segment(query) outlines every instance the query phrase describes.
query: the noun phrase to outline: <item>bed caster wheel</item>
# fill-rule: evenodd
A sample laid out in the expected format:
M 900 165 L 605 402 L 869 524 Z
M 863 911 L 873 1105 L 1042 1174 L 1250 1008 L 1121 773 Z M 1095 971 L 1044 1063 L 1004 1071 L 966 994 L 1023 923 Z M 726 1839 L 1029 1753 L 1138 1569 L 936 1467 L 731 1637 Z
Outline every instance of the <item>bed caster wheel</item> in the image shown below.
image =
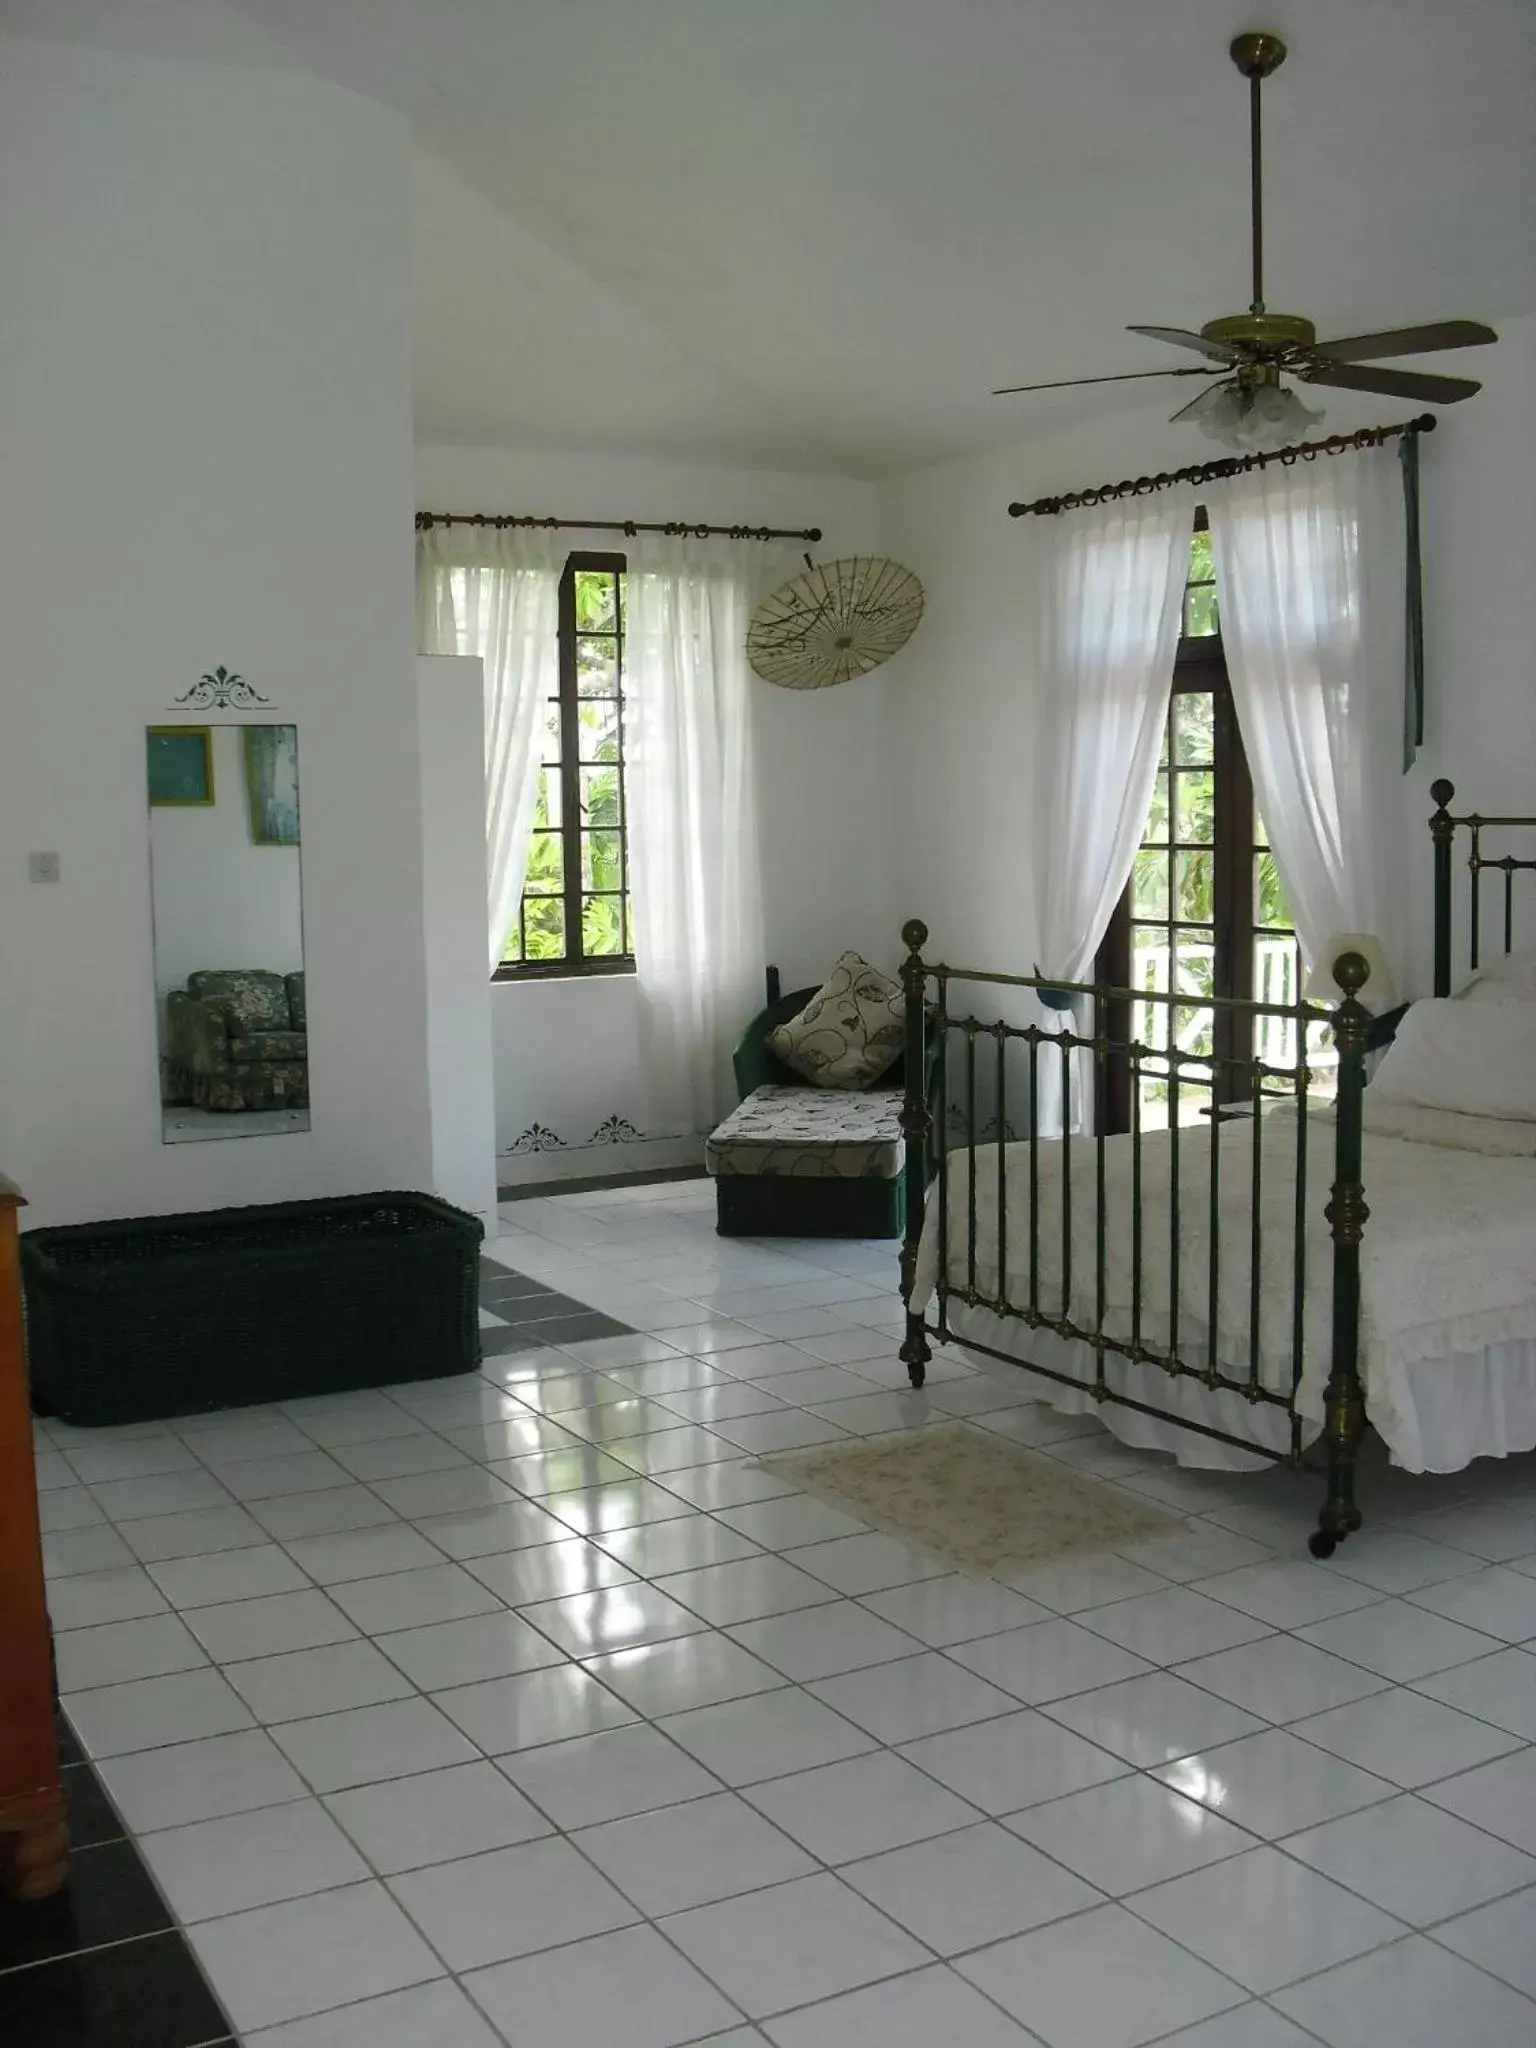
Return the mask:
M 909 1368 L 909 1381 L 914 1391 L 921 1391 L 925 1384 L 926 1375 L 924 1369 L 920 1367 Z
M 1308 1538 L 1308 1548 L 1313 1557 L 1321 1560 L 1329 1557 L 1335 1552 L 1339 1538 L 1329 1531 L 1317 1530 Z

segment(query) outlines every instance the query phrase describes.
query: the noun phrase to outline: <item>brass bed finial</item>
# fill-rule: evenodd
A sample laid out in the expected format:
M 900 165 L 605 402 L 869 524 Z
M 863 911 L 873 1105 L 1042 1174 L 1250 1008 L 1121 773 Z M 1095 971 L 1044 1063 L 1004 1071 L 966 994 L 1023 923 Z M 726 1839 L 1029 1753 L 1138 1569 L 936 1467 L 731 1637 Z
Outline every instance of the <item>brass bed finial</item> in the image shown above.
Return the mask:
M 1334 980 L 1344 992 L 1346 1000 L 1356 999 L 1370 977 L 1369 963 L 1361 953 L 1351 950 L 1342 953 L 1334 960 L 1332 969 Z

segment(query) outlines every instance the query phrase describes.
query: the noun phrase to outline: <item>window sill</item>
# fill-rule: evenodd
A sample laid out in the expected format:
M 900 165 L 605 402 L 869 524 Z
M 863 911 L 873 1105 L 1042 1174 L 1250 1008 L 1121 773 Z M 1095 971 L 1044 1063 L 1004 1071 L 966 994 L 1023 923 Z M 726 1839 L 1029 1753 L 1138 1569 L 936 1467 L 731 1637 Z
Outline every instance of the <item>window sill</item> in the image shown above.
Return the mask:
M 598 966 L 590 964 L 575 966 L 563 963 L 553 963 L 547 966 L 522 966 L 498 969 L 491 977 L 492 986 L 522 986 L 558 982 L 600 983 L 613 980 L 633 979 L 637 972 L 636 962 L 630 957 Z

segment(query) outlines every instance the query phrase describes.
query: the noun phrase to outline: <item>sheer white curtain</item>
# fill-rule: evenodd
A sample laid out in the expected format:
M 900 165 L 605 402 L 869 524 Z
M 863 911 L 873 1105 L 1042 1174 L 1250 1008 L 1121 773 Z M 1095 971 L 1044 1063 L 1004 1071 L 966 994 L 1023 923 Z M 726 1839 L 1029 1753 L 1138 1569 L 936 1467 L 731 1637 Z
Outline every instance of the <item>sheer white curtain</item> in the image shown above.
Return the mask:
M 1224 651 L 1255 794 L 1295 916 L 1302 955 L 1310 967 L 1333 933 L 1374 932 L 1401 982 L 1400 890 L 1393 881 L 1392 801 L 1400 770 L 1405 617 L 1405 528 L 1400 464 L 1395 446 L 1262 469 L 1206 486 Z
M 1179 629 L 1195 503 L 1192 490 L 1177 486 L 1155 493 L 1032 519 L 1030 571 L 1038 633 L 1033 662 L 1035 693 L 1033 799 L 1023 823 L 1035 891 L 1035 928 L 1039 971 L 1069 982 L 1091 979 L 1090 969 L 1142 835 L 1151 799 Z M 1079 1108 L 1067 1114 L 1061 1101 L 1060 1064 L 1054 1055 L 1040 1060 L 1041 1124 L 1046 1130 L 1080 1122 Z
M 489 959 L 492 970 L 498 965 L 522 896 L 537 792 L 543 707 L 558 686 L 558 589 L 567 550 L 556 534 L 534 528 L 433 527 L 417 535 L 417 644 L 423 653 L 480 656 L 484 665 Z
M 753 606 L 768 583 L 791 572 L 797 558 L 761 542 L 644 533 L 625 542 L 629 569 L 624 582 L 627 789 L 634 936 L 641 1004 L 642 1053 L 655 1129 L 690 1133 L 710 1129 L 733 1103 L 729 1053 L 745 1022 L 762 1004 L 764 938 L 751 704 L 745 637 Z

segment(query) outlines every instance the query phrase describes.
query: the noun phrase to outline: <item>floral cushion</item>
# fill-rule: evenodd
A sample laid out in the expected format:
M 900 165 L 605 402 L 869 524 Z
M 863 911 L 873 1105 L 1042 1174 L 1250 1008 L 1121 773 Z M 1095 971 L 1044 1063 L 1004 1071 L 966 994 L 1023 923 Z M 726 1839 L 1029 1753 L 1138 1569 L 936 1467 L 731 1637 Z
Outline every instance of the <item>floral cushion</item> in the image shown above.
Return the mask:
M 230 1050 L 231 1058 L 242 1061 L 301 1060 L 306 1057 L 307 1035 L 301 1031 L 274 1031 L 242 1033 L 233 1036 Z
M 904 1034 L 903 994 L 899 984 L 851 950 L 840 957 L 827 981 L 797 1016 L 768 1033 L 767 1044 L 778 1059 L 820 1087 L 843 1090 L 867 1087 L 891 1066 L 902 1051 Z
M 903 1153 L 900 1119 L 903 1091 L 826 1091 L 768 1084 L 755 1090 L 716 1130 L 706 1142 L 705 1163 L 708 1174 L 825 1178 L 895 1178 L 902 1169 Z
M 200 970 L 188 976 L 188 990 L 195 999 L 218 998 L 233 1028 L 246 1031 L 289 1030 L 291 1023 L 289 998 L 281 975 L 264 969 Z

